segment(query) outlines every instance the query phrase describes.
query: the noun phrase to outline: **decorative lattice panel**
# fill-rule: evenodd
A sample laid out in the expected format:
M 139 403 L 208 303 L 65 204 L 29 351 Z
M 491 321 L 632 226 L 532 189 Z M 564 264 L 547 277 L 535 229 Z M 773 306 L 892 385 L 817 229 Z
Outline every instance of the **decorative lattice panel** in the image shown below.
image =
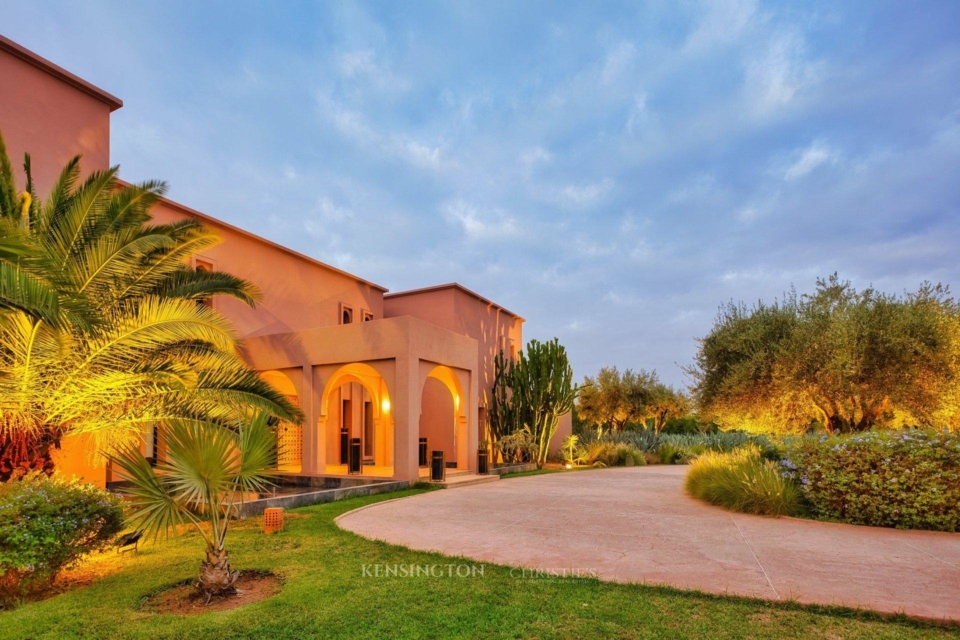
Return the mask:
M 264 512 L 264 519 L 263 523 L 264 529 L 264 533 L 269 534 L 282 531 L 284 527 L 284 508 L 267 508 Z
M 290 469 L 299 470 L 302 459 L 302 427 L 286 423 L 282 423 L 277 427 L 278 447 L 278 467 L 281 469 Z

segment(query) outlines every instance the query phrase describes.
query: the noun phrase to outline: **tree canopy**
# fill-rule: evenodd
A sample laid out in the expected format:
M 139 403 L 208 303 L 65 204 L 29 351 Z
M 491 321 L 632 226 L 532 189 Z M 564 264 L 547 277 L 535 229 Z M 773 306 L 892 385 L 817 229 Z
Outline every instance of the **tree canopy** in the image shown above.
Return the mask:
M 219 243 L 219 238 L 194 220 L 152 225 L 150 211 L 166 188 L 158 181 L 129 186 L 118 183 L 117 168 L 93 172 L 82 182 L 78 156 L 67 164 L 46 200 L 37 197 L 31 177 L 29 155 L 24 162 L 25 190 L 17 191 L 10 161 L 0 137 L 0 480 L 24 469 L 52 470 L 50 451 L 68 433 L 92 433 L 100 440 L 135 438 L 148 426 L 171 419 L 202 419 L 227 424 L 252 407 L 285 419 L 299 419 L 300 411 L 246 366 L 236 351 L 236 333 L 230 322 L 202 301 L 213 295 L 231 296 L 252 305 L 261 296 L 255 286 L 227 273 L 200 271 L 189 266 L 190 257 Z
M 585 377 L 580 391 L 577 408 L 579 418 L 586 423 L 596 426 L 607 426 L 621 432 L 629 423 L 644 423 L 649 419 L 655 431 L 659 433 L 670 418 L 685 415 L 689 409 L 689 402 L 684 394 L 661 382 L 656 372 L 648 372 L 642 369 L 636 372 L 629 368 L 621 373 L 616 367 L 605 367 L 600 369 L 596 377 Z
M 710 334 L 700 340 L 695 364 L 686 371 L 695 379 L 695 398 L 702 412 L 715 417 L 721 425 L 777 431 L 799 431 L 817 422 L 832 432 L 862 431 L 875 426 L 906 424 L 957 426 L 960 413 L 956 388 L 960 373 L 960 313 L 946 286 L 923 283 L 914 294 L 892 295 L 869 288 L 859 291 L 836 275 L 817 280 L 815 293 L 799 296 L 793 290 L 774 304 L 757 303 L 754 307 L 732 303 L 722 306 Z

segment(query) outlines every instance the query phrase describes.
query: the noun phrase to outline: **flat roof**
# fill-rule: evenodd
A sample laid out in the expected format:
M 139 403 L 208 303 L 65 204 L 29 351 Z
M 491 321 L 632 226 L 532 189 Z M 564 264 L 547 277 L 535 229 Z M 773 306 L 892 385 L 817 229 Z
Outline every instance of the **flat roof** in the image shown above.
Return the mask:
M 385 299 L 427 293 L 440 290 L 449 289 L 457 289 L 487 304 L 492 306 L 521 321 L 525 321 L 524 318 L 511 311 L 487 298 L 455 282 L 437 285 L 387 294 L 384 297 Z
M 123 106 L 122 100 L 75 75 L 4 36 L 0 34 L 0 49 L 45 72 L 108 105 L 112 113 Z
M 213 225 L 222 227 L 256 241 L 267 245 L 300 259 L 328 270 L 350 278 L 384 292 L 390 291 L 389 289 L 296 251 L 231 224 L 167 198 L 161 197 L 160 202 L 192 217 L 197 218 Z M 118 184 L 131 187 L 131 183 L 118 179 Z

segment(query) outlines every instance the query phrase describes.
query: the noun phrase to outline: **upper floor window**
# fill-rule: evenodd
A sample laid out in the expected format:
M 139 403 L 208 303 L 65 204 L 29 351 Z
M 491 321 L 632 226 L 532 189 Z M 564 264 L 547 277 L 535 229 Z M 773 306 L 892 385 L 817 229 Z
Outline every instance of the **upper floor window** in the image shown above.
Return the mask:
M 362 318 L 363 322 L 366 322 L 374 320 L 374 316 L 372 312 L 364 310 L 362 313 Z
M 213 263 L 200 259 L 195 260 L 195 267 L 197 271 L 214 271 Z M 213 307 L 213 301 L 212 297 L 206 297 L 197 300 L 197 306 L 211 308 Z
M 349 306 L 341 303 L 340 312 L 340 324 L 349 324 L 353 323 L 353 309 Z

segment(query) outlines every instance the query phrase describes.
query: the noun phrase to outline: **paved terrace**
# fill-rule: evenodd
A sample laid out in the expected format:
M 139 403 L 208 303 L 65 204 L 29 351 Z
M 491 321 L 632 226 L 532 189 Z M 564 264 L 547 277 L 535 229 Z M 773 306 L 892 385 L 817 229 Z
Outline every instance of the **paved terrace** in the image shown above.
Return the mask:
M 469 557 L 479 561 L 539 569 L 590 569 L 603 580 L 671 585 L 680 588 L 769 599 L 840 605 L 939 619 L 960 619 L 960 534 L 898 530 L 736 514 L 688 498 L 682 487 L 686 467 L 651 466 L 541 475 L 419 495 L 375 505 L 345 514 L 338 519 L 340 527 L 362 535 L 413 548 Z

